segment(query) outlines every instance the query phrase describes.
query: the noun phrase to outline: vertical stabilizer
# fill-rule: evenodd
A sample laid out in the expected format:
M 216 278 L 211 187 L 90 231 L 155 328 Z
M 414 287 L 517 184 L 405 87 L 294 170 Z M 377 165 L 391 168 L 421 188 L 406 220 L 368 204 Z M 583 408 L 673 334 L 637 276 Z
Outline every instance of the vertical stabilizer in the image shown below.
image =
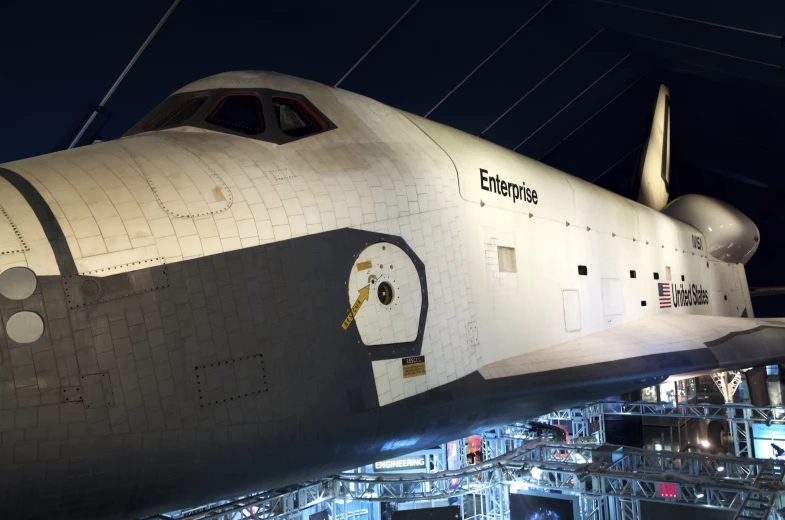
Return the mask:
M 667 205 L 669 197 L 670 159 L 670 103 L 669 90 L 664 85 L 660 85 L 650 133 L 640 156 L 639 174 L 640 187 L 638 197 L 638 202 L 659 211 Z

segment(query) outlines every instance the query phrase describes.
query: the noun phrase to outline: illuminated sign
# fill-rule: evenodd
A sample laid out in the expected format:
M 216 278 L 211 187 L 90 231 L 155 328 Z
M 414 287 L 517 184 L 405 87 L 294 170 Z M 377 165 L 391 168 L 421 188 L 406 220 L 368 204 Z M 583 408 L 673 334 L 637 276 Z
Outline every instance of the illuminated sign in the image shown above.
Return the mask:
M 768 425 L 761 423 L 754 423 L 752 426 L 752 433 L 755 438 L 763 438 L 777 440 L 785 440 L 785 424 L 774 424 Z
M 657 482 L 658 495 L 660 498 L 673 499 L 680 499 L 680 489 L 677 483 L 661 482 Z
M 426 455 L 419 455 L 417 456 L 413 456 L 376 462 L 374 464 L 374 472 L 391 472 L 405 470 L 422 470 L 426 468 Z

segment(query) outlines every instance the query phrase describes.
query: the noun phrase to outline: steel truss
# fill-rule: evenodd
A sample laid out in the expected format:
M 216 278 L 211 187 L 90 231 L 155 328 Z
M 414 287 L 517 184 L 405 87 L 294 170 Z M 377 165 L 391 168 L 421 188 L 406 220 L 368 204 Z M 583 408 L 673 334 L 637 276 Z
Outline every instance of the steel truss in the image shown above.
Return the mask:
M 756 407 L 744 404 L 725 404 L 721 405 L 701 404 L 683 404 L 636 402 L 617 402 L 604 401 L 588 404 L 584 407 L 576 410 L 591 410 L 591 413 L 601 418 L 605 415 L 623 415 L 656 417 L 687 418 L 728 421 L 732 427 L 735 456 L 750 457 L 754 456 L 752 445 L 751 427 L 753 423 L 776 424 L 785 424 L 785 406 L 765 407 Z M 553 414 L 548 414 L 547 419 L 556 421 Z M 605 422 L 600 419 L 600 423 Z
M 665 501 L 687 505 L 737 510 L 736 519 L 761 518 L 780 520 L 785 517 L 776 512 L 785 509 L 785 490 L 782 483 L 785 465 L 772 461 L 751 459 L 751 425 L 755 423 L 785 424 L 785 406 L 760 408 L 739 404 L 716 405 L 602 401 L 537 417 L 534 422 L 563 426 L 571 433 L 571 444 L 549 443 L 537 440 L 542 432 L 528 422 L 496 428 L 483 434 L 483 454 L 487 462 L 447 472 L 444 456 L 432 456 L 436 473 L 410 474 L 346 473 L 325 479 L 155 518 L 205 520 L 305 519 L 307 515 L 326 509 L 331 520 L 346 520 L 360 516 L 356 511 L 363 511 L 369 520 L 375 520 L 379 502 L 416 502 L 433 504 L 459 500 L 463 520 L 509 520 L 509 492 L 524 489 L 554 489 L 579 496 L 581 520 L 639 520 L 641 500 Z M 635 448 L 605 446 L 604 415 L 619 415 L 726 420 L 732 424 L 736 456 L 643 451 Z M 678 483 L 678 498 L 659 499 L 658 486 L 660 482 Z M 465 510 L 462 497 L 478 497 L 480 506 Z M 466 439 L 458 443 L 460 460 L 466 463 Z M 356 506 L 351 515 L 347 511 L 347 504 Z
M 481 495 L 484 505 L 480 514 L 463 517 L 499 520 L 509 518 L 508 492 L 522 489 L 559 490 L 566 494 L 579 495 L 582 520 L 635 520 L 640 518 L 640 500 L 663 501 L 688 505 L 738 510 L 740 516 L 747 512 L 758 518 L 779 518 L 774 511 L 783 503 L 785 488 L 782 484 L 783 467 L 763 460 L 697 453 L 651 452 L 633 448 L 593 445 L 559 444 L 529 441 L 511 451 L 486 462 L 458 470 L 411 474 L 347 473 L 285 489 L 246 497 L 211 508 L 193 515 L 169 517 L 205 520 L 276 519 L 299 519 L 322 508 L 334 512 L 352 502 L 370 504 L 384 502 L 440 501 L 470 495 Z M 676 483 L 679 490 L 676 498 L 661 499 L 657 490 L 660 482 Z

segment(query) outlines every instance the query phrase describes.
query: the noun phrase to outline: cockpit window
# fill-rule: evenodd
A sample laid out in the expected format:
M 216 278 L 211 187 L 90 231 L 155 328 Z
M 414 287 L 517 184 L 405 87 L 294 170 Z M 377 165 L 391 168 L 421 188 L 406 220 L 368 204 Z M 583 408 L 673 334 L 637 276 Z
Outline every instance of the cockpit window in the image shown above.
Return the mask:
M 261 99 L 255 94 L 228 95 L 221 99 L 205 118 L 206 122 L 245 134 L 254 135 L 262 133 L 265 128 Z
M 149 131 L 158 130 L 170 126 L 175 126 L 185 121 L 195 114 L 198 109 L 202 106 L 207 98 L 206 96 L 201 96 L 188 99 L 179 104 L 173 109 L 167 112 L 162 116 L 153 120 L 144 126 L 144 131 Z
M 175 93 L 160 104 L 125 134 L 127 136 L 165 129 L 170 130 L 182 127 L 200 128 L 239 136 L 260 141 L 282 145 L 335 129 L 336 125 L 308 99 L 299 93 L 262 88 L 216 88 L 194 92 Z
M 304 103 L 298 100 L 284 97 L 273 97 L 272 101 L 278 126 L 283 133 L 292 137 L 303 137 L 327 130 L 328 126 Z

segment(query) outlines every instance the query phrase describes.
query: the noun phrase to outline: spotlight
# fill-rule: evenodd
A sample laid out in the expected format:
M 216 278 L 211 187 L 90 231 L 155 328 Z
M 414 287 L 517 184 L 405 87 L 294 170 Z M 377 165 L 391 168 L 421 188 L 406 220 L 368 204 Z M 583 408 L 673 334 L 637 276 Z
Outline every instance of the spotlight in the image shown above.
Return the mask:
M 718 472 L 724 472 L 725 470 L 725 469 L 724 465 L 717 465 L 716 469 L 717 469 Z
M 655 443 L 654 446 L 654 450 L 657 451 L 662 451 L 663 449 L 663 448 L 662 444 L 658 443 Z
M 531 476 L 535 479 L 539 480 L 542 474 L 542 470 L 538 467 L 532 467 L 530 471 Z
M 707 448 L 711 446 L 710 442 L 706 439 L 702 439 L 704 440 L 701 440 L 701 445 L 705 448 Z
M 704 498 L 705 494 L 700 485 L 696 485 L 695 490 L 695 497 L 699 499 Z

